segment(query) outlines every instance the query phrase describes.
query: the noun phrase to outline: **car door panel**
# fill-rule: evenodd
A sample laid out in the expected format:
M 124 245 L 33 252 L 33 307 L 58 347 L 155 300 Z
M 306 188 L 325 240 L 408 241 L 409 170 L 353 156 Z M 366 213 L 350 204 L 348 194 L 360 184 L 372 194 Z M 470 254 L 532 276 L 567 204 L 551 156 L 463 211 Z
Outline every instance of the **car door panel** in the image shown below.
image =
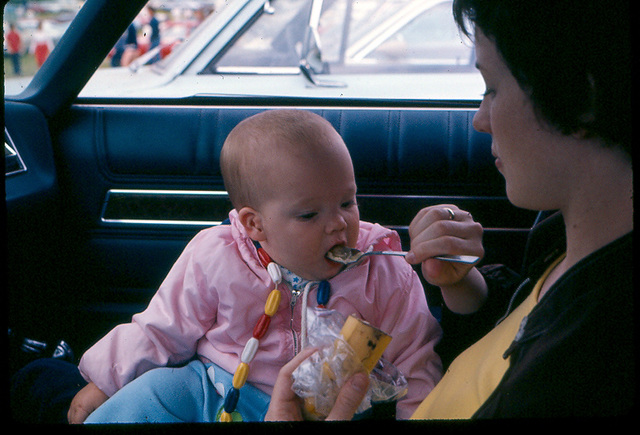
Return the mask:
M 76 339 L 82 349 L 116 323 L 128 321 L 133 313 L 143 309 L 182 250 L 197 231 L 225 220 L 231 207 L 220 174 L 218 157 L 226 135 L 241 120 L 260 111 L 280 107 L 276 104 L 234 104 L 226 100 L 220 105 L 76 104 L 57 118 L 52 137 L 60 199 L 64 244 L 68 253 L 61 284 L 61 296 L 70 301 L 76 323 L 88 325 Z M 486 261 L 502 260 L 517 268 L 527 232 L 536 214 L 514 208 L 504 196 L 504 182 L 495 169 L 490 152 L 490 138 L 473 130 L 471 123 L 475 108 L 443 107 L 423 108 L 366 104 L 361 106 L 313 106 L 302 100 L 294 106 L 314 111 L 328 119 L 344 139 L 352 156 L 359 189 L 358 196 L 362 219 L 377 222 L 398 230 L 407 249 L 409 243 L 407 228 L 411 220 L 422 207 L 451 202 L 470 212 L 485 228 Z
M 15 150 L 24 164 L 24 170 L 5 176 L 6 238 L 5 275 L 9 305 L 8 316 L 9 325 L 23 324 L 25 330 L 43 331 L 51 327 L 51 323 L 38 321 L 46 314 L 58 311 L 61 304 L 56 304 L 53 295 L 58 294 L 62 273 L 59 261 L 64 265 L 66 256 L 65 246 L 60 244 L 62 221 L 57 173 L 52 148 L 48 121 L 39 109 L 29 104 L 5 102 L 4 108 L 5 138 Z
M 85 106 L 75 106 L 68 117 L 68 126 L 58 135 L 58 147 L 64 160 L 66 189 L 75 189 L 78 211 L 90 229 L 126 228 L 139 227 L 144 230 L 165 232 L 177 228 L 189 237 L 202 221 L 204 226 L 224 220 L 229 207 L 219 170 L 218 156 L 226 135 L 241 119 L 271 107 L 179 106 Z M 437 109 L 338 107 L 323 108 L 307 107 L 328 119 L 342 136 L 350 149 L 356 173 L 363 218 L 404 230 L 417 211 L 427 205 L 452 201 L 467 209 L 490 230 L 526 230 L 533 221 L 534 214 L 516 209 L 504 198 L 504 182 L 493 165 L 488 136 L 474 131 L 471 125 L 474 109 Z

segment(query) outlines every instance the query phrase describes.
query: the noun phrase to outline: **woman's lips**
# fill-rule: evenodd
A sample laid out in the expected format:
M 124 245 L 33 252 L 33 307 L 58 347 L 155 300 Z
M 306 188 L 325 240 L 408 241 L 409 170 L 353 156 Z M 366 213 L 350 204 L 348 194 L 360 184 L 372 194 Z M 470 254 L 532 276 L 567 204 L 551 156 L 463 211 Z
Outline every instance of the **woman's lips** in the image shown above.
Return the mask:
M 495 161 L 494 163 L 499 171 L 502 166 L 502 164 L 500 159 L 494 149 L 492 147 L 491 153 L 492 151 L 492 155 L 495 159 Z

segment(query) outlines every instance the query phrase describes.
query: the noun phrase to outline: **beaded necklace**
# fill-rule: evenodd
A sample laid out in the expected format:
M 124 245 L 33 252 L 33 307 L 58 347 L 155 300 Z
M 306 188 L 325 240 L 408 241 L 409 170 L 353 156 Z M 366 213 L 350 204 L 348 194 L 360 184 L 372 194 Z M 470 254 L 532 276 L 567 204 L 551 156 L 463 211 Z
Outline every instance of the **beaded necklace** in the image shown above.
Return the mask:
M 278 287 L 283 278 L 281 269 L 270 257 L 258 242 L 254 242 L 260 262 L 266 269 L 275 286 L 268 296 L 265 305 L 264 312 L 258 320 L 253 330 L 252 336 L 247 342 L 240 357 L 240 362 L 233 376 L 232 387 L 225 397 L 223 409 L 220 415 L 220 422 L 233 422 L 232 413 L 236 408 L 240 394 L 240 390 L 246 382 L 249 372 L 249 365 L 255 356 L 259 346 L 259 340 L 264 336 L 268 329 L 272 318 L 278 310 L 281 299 L 281 293 Z M 318 308 L 325 308 L 331 293 L 330 284 L 324 280 L 319 282 L 317 292 L 317 300 Z M 313 282 L 309 282 L 304 286 L 301 330 L 303 348 L 306 344 L 306 311 L 308 294 Z

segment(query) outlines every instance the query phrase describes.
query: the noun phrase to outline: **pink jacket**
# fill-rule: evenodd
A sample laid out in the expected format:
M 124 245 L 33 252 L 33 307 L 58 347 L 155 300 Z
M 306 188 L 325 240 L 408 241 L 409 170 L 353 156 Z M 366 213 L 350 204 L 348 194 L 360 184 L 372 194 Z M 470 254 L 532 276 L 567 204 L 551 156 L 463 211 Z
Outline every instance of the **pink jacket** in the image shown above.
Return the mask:
M 260 263 L 254 246 L 237 220 L 237 213 L 230 212 L 231 225 L 222 225 L 203 230 L 193 238 L 176 262 L 144 312 L 134 315 L 131 323 L 118 325 L 83 355 L 79 367 L 82 375 L 109 396 L 143 373 L 155 367 L 180 364 L 196 355 L 205 362 L 211 361 L 233 374 L 239 362 L 239 358 L 258 318 L 263 314 L 267 296 L 274 286 L 266 270 Z M 440 379 L 442 372 L 440 359 L 433 349 L 441 334 L 440 327 L 428 310 L 423 288 L 416 273 L 401 257 L 375 256 L 330 280 L 331 295 L 327 308 L 336 310 L 345 315 L 355 314 L 394 337 L 383 356 L 403 372 L 409 383 L 409 392 L 397 405 L 397 418 L 409 418 L 413 411 Z M 282 302 L 250 366 L 249 382 L 270 395 L 280 368 L 294 356 L 300 339 L 302 297 L 296 299 L 284 281 L 279 287 L 282 291 Z M 377 224 L 361 222 L 357 248 L 366 250 L 373 246 L 375 250 L 401 250 L 398 234 Z M 315 306 L 315 289 L 309 294 L 309 306 Z

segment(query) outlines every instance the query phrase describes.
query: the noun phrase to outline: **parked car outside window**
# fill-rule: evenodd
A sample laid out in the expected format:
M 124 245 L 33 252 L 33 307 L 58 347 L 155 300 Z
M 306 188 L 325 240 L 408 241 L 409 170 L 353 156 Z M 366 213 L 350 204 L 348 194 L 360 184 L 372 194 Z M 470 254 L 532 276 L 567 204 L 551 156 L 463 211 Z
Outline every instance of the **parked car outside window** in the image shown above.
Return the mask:
M 80 94 L 80 98 L 183 98 L 208 95 L 281 96 L 320 98 L 370 98 L 444 100 L 477 100 L 484 86 L 476 69 L 472 44 L 460 36 L 452 17 L 450 0 L 195 0 L 151 1 L 132 23 L 137 38 L 132 42 L 120 41 Z M 30 77 L 15 77 L 10 74 L 5 77 L 6 95 L 17 94 L 25 87 Z M 19 8 L 11 0 L 7 5 L 12 20 L 20 23 L 24 16 L 34 16 L 36 12 Z M 157 46 L 150 46 L 153 17 L 159 22 L 160 42 Z M 64 9 L 67 17 L 70 10 L 77 10 L 83 2 L 74 0 L 73 7 Z M 70 0 L 54 0 L 40 3 L 69 4 Z M 115 55 L 120 63 L 114 65 Z

